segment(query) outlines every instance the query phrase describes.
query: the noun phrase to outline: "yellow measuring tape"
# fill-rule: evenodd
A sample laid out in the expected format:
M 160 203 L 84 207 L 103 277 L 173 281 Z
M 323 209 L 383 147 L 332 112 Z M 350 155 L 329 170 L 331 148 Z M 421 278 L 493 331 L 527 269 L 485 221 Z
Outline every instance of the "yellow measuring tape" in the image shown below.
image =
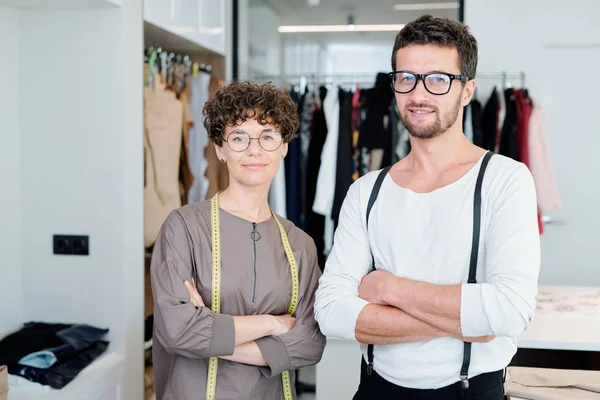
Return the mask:
M 215 313 L 220 313 L 221 264 L 220 241 L 220 225 L 218 192 L 210 200 L 211 214 L 212 259 L 212 281 L 211 310 Z M 288 309 L 288 314 L 293 315 L 296 311 L 299 299 L 299 290 L 298 267 L 285 230 L 273 211 L 271 210 L 272 215 L 279 229 L 286 256 L 290 265 L 290 271 L 292 279 L 292 292 L 291 299 Z M 206 397 L 207 400 L 216 400 L 216 387 L 218 360 L 218 357 L 211 357 L 209 361 L 207 382 Z M 291 383 L 289 371 L 282 372 L 282 385 L 285 400 L 293 400 Z

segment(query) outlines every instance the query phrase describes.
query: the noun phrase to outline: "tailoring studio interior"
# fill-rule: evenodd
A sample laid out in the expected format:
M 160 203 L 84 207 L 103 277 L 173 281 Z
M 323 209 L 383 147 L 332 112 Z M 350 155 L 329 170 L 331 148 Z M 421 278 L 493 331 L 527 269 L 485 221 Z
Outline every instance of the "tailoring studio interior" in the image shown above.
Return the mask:
M 597 253 L 600 167 L 594 152 L 600 145 L 600 130 L 594 116 L 600 84 L 584 68 L 600 63 L 600 33 L 593 28 L 600 4 L 587 0 L 545 2 L 500 0 L 431 3 L 423 0 L 233 0 L 229 1 L 103 0 L 0 0 L 0 47 L 7 60 L 0 75 L 0 168 L 2 178 L 0 301 L 0 399 L 112 399 L 156 400 L 153 358 L 154 302 L 149 269 L 158 232 L 172 210 L 205 200 L 229 186 L 227 165 L 219 161 L 202 123 L 202 108 L 218 89 L 235 80 L 275 83 L 297 106 L 300 126 L 270 190 L 269 203 L 274 211 L 308 234 L 316 244 L 319 266 L 323 270 L 333 245 L 342 203 L 350 186 L 363 176 L 401 161 L 411 150 L 409 135 L 401 120 L 390 83 L 390 59 L 395 37 L 402 25 L 427 13 L 466 22 L 479 43 L 476 95 L 464 109 L 463 132 L 472 143 L 527 165 L 536 185 L 538 227 L 542 254 L 536 310 L 529 328 L 516 339 L 518 350 L 510 365 L 516 380 L 509 388 L 510 400 L 600 397 L 600 275 Z M 360 379 L 361 348 L 356 341 L 329 338 L 320 363 L 298 370 L 294 381 L 298 400 L 351 399 Z M 525 382 L 538 369 L 563 375 L 545 375 L 546 384 Z M 528 390 L 530 386 L 545 387 L 543 395 Z

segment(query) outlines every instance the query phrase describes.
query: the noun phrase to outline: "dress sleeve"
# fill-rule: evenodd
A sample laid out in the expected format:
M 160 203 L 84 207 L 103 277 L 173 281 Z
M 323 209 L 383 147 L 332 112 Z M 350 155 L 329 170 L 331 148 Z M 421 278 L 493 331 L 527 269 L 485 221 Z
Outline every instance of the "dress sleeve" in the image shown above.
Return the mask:
M 207 307 L 197 308 L 189 302 L 189 295 L 184 285 L 184 280 L 192 280 L 193 256 L 188 230 L 181 214 L 176 210 L 170 214 L 161 228 L 156 241 L 151 264 L 151 282 L 155 306 L 154 323 L 154 335 L 167 352 L 191 358 L 201 359 L 217 356 L 233 355 L 235 347 L 235 330 L 232 315 L 215 314 Z
M 321 358 L 327 341 L 321 332 L 314 316 L 314 310 L 315 294 L 321 273 L 318 263 L 317 252 L 314 242 L 310 239 L 308 248 L 303 252 L 299 264 L 299 273 L 300 297 L 296 313 L 296 327 L 281 336 L 270 336 L 255 340 L 268 366 L 259 368 L 264 375 L 269 378 L 279 375 L 284 371 L 317 364 Z

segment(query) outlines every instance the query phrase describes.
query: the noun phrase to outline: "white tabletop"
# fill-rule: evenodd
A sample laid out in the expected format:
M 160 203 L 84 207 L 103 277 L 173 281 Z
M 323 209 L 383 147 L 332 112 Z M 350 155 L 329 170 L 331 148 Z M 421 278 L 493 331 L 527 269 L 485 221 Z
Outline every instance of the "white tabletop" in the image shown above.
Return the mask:
M 556 286 L 540 285 L 537 300 L 537 306 L 534 318 L 529 328 L 518 339 L 518 348 L 600 351 L 600 288 L 596 287 L 566 286 Z

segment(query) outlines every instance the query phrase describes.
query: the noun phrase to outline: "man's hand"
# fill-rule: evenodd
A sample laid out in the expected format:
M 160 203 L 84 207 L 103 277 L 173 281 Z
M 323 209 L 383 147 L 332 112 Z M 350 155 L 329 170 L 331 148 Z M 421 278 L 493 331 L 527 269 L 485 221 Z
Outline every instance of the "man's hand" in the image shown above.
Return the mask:
M 187 279 L 184 283 L 184 284 L 190 296 L 190 301 L 196 308 L 205 307 L 205 305 L 202 298 L 199 293 L 196 287 L 194 282 L 190 283 Z
M 359 289 L 359 297 L 373 304 L 384 305 L 388 305 L 384 300 L 389 292 L 391 286 L 397 277 L 388 271 L 381 270 L 377 270 L 365 276 L 361 281 Z

